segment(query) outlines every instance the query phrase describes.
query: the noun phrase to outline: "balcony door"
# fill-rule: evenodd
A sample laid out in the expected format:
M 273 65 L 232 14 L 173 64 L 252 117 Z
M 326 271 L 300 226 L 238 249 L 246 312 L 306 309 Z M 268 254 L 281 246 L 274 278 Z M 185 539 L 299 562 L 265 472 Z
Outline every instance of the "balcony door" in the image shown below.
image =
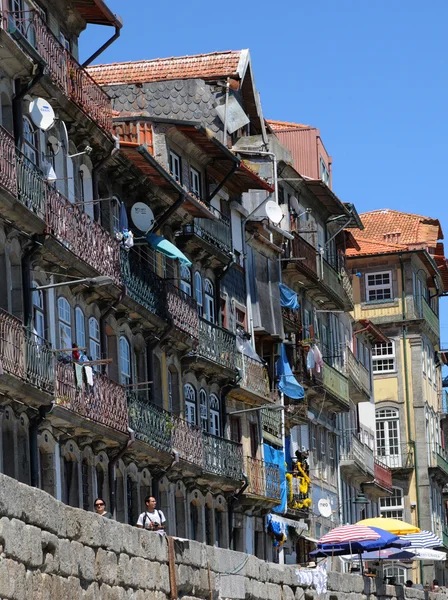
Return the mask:
M 377 454 L 388 467 L 393 468 L 401 467 L 402 458 L 400 448 L 400 439 L 399 416 L 398 410 L 389 408 L 376 410 L 376 432 Z

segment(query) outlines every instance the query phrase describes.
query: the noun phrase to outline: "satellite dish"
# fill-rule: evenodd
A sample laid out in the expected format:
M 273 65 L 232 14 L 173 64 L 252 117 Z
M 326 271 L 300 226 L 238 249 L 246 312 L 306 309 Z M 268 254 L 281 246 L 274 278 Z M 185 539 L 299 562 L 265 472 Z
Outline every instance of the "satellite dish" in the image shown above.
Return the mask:
M 271 200 L 266 203 L 265 210 L 267 216 L 276 226 L 280 223 L 284 216 L 282 211 L 279 205 L 274 201 Z
M 51 148 L 52 152 L 54 156 L 58 154 L 58 153 L 61 149 L 62 144 L 61 143 L 55 136 L 49 136 L 48 140 L 48 144 Z
M 150 231 L 153 226 L 155 220 L 153 212 L 149 206 L 142 202 L 137 202 L 132 206 L 131 211 L 131 218 L 135 226 L 141 231 L 146 233 Z
M 53 109 L 49 103 L 45 99 L 41 98 L 36 98 L 30 102 L 29 107 L 29 114 L 33 122 L 37 127 L 43 131 L 47 131 L 49 129 L 54 125 L 55 119 L 55 114 Z
M 331 516 L 332 512 L 331 504 L 330 503 L 327 499 L 321 498 L 318 503 L 318 510 L 321 516 L 328 518 Z
M 290 196 L 290 209 L 294 211 L 297 215 L 301 213 L 300 206 L 298 200 L 295 196 Z

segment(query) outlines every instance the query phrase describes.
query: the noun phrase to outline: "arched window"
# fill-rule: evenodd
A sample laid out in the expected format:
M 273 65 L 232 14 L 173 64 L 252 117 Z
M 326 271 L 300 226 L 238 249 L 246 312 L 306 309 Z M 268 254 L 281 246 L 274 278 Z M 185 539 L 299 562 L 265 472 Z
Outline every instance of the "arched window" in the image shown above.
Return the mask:
M 185 418 L 189 423 L 197 425 L 197 408 L 196 389 L 190 384 L 185 384 L 184 388 L 185 408 Z
M 202 387 L 199 392 L 200 411 L 200 415 L 201 427 L 204 432 L 208 432 L 208 400 L 207 393 Z
M 83 509 L 87 511 L 91 510 L 92 500 L 91 496 L 90 473 L 90 466 L 88 461 L 85 457 L 81 462 L 82 496 L 82 503 Z
M 24 117 L 23 122 L 23 152 L 26 157 L 32 165 L 38 165 L 38 140 L 37 135 L 31 122 L 27 117 Z
M 112 230 L 115 233 L 120 230 L 119 224 L 120 226 L 120 221 L 119 214 L 120 216 L 121 202 L 115 195 L 112 199 L 111 204 Z
M 129 385 L 131 382 L 131 358 L 130 345 L 127 339 L 123 336 L 121 336 L 119 342 L 120 366 L 120 380 L 123 385 Z
M 90 317 L 89 322 L 89 352 L 92 360 L 96 361 L 101 359 L 100 333 L 100 329 L 98 320 L 94 317 Z M 94 366 L 95 370 L 99 370 L 99 366 Z
M 127 501 L 128 525 L 135 525 L 137 521 L 138 517 L 138 485 L 136 480 L 134 476 L 128 473 L 126 481 Z
M 180 285 L 180 289 L 186 293 L 187 295 L 191 296 L 191 269 L 185 265 L 181 264 L 179 268 L 179 272 L 181 280 Z
M 377 449 L 377 455 L 382 458 L 386 465 L 392 468 L 402 467 L 402 455 L 400 445 L 399 413 L 397 409 L 391 408 L 383 408 L 376 411 L 376 427 Z
M 215 322 L 215 312 L 214 291 L 214 287 L 212 283 L 209 279 L 204 279 L 204 298 L 205 302 L 204 311 L 204 315 L 207 320 L 213 323 Z
M 217 395 L 212 392 L 209 397 L 210 417 L 210 433 L 216 436 L 220 436 L 220 404 L 219 399 Z
M 397 487 L 393 487 L 391 496 L 380 498 L 380 516 L 388 518 L 392 518 L 402 520 L 404 519 L 404 500 L 403 489 Z
M 84 203 L 83 207 L 85 212 L 93 219 L 94 211 L 94 206 L 92 202 L 93 198 L 93 194 L 92 179 L 91 173 L 87 165 L 82 164 L 79 169 L 79 180 L 80 180 L 78 200 Z
M 33 317 L 34 331 L 37 337 L 37 343 L 41 343 L 45 337 L 45 327 L 44 304 L 44 296 L 42 290 L 34 290 L 32 293 Z M 34 281 L 32 283 L 32 287 L 36 287 L 40 284 Z
M 75 309 L 75 331 L 76 343 L 78 347 L 82 348 L 86 348 L 85 324 L 85 319 L 84 314 L 81 308 L 78 305 Z
M 203 312 L 203 301 L 202 282 L 202 278 L 200 273 L 197 270 L 194 275 L 195 297 L 197 304 L 198 315 L 202 316 Z
M 61 348 L 71 348 L 72 346 L 71 316 L 71 311 L 70 306 L 68 302 L 65 297 L 59 297 L 58 302 L 58 312 L 59 330 L 60 342 Z
M 179 386 L 179 379 L 177 370 L 174 366 L 170 365 L 168 372 L 168 409 L 178 415 L 180 411 Z

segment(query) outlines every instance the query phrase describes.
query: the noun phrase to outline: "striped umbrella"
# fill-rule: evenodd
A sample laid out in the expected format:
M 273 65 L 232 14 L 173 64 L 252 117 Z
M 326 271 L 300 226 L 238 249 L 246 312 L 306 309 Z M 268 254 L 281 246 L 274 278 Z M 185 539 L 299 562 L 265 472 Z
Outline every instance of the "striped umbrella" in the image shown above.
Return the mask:
M 318 540 L 318 544 L 338 544 L 351 543 L 372 540 L 372 541 L 377 540 L 381 537 L 379 533 L 375 531 L 370 527 L 358 525 L 345 525 L 333 529 Z
M 432 532 L 425 530 L 421 530 L 420 533 L 409 534 L 402 536 L 400 536 L 400 540 L 406 541 L 410 543 L 409 548 L 432 548 L 442 546 L 442 540 L 436 535 Z

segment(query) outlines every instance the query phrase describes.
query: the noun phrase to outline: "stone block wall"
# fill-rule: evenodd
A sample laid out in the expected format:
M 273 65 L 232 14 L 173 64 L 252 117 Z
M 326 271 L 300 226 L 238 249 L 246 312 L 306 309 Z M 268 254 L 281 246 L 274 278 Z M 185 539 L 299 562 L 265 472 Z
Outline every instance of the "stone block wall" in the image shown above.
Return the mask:
M 239 600 L 317 600 L 315 589 L 298 587 L 293 566 L 282 566 L 262 561 L 251 555 L 208 546 L 197 542 L 175 539 L 173 551 L 169 553 L 167 537 L 113 521 L 83 510 L 66 506 L 41 490 L 31 488 L 0 473 L 0 600 L 173 600 L 178 597 L 187 600 L 217 600 L 221 598 Z M 369 596 L 387 600 L 405 596 L 417 600 L 428 600 L 424 592 L 395 586 L 375 585 L 376 581 L 358 576 L 329 573 L 327 600 L 369 600 Z M 429 595 L 432 600 L 446 600 L 446 595 Z

